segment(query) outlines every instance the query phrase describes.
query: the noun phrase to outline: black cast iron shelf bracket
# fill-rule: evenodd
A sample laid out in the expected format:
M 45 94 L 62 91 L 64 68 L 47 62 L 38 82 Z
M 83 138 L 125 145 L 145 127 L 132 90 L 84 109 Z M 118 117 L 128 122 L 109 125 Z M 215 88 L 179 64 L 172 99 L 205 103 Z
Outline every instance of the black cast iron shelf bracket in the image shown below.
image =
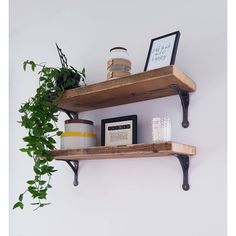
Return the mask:
M 188 155 L 184 155 L 179 154 L 175 155 L 178 159 L 182 168 L 183 174 L 183 182 L 182 187 L 184 191 L 188 191 L 190 188 L 190 186 L 188 180 L 189 161 L 189 157 Z M 71 168 L 74 173 L 74 179 L 73 184 L 74 186 L 78 186 L 79 184 L 78 180 L 79 164 L 79 160 L 66 160 L 66 161 Z
M 79 117 L 79 113 L 70 111 L 60 108 L 61 111 L 66 113 L 69 118 L 72 119 L 78 119 Z
M 169 88 L 170 88 L 176 92 L 179 96 L 181 100 L 181 103 L 183 111 L 183 116 L 182 127 L 186 128 L 189 127 L 188 114 L 188 110 L 190 98 L 189 97 L 189 92 L 180 88 L 178 85 L 174 84 L 170 85 Z
M 182 186 L 183 190 L 188 191 L 190 188 L 190 186 L 188 182 L 188 178 L 189 162 L 189 157 L 190 156 L 186 155 L 177 154 L 176 156 L 178 159 L 181 165 L 183 173 L 183 182 Z
M 79 164 L 79 160 L 66 160 L 66 161 L 73 171 L 74 173 L 74 179 L 73 184 L 74 186 L 78 186 L 79 183 L 78 180 Z

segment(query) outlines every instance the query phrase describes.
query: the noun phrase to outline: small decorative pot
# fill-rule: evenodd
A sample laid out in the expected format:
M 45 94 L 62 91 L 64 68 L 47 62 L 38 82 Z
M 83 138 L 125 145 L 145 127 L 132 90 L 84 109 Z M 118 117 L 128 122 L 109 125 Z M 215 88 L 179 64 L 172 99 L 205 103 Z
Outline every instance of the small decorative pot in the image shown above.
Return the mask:
M 78 149 L 85 148 L 93 146 L 96 146 L 96 136 L 93 122 L 89 120 L 79 119 L 74 119 L 72 120 L 66 120 L 65 123 L 65 132 L 62 133 L 61 138 L 61 149 Z

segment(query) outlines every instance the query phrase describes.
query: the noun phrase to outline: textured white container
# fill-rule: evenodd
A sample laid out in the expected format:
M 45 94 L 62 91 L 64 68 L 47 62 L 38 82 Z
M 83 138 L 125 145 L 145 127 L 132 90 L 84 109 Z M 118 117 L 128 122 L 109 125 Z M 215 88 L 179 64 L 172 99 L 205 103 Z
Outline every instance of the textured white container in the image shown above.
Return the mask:
M 96 146 L 96 136 L 94 127 L 93 122 L 89 120 L 77 119 L 75 120 L 66 120 L 65 123 L 65 131 L 61 136 L 61 149 L 74 149 L 85 148 L 93 146 Z
M 156 117 L 152 119 L 152 138 L 153 142 L 162 142 L 171 141 L 171 121 L 169 117 Z

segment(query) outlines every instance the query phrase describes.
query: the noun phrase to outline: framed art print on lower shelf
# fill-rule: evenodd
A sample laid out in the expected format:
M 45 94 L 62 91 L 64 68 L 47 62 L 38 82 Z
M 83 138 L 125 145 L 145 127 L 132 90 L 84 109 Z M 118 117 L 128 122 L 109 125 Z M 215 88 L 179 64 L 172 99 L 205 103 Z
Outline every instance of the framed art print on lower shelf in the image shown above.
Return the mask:
M 167 66 L 172 65 L 175 63 L 175 59 L 177 51 L 179 39 L 180 37 L 180 33 L 181 32 L 178 31 L 165 35 L 152 39 L 150 45 L 145 65 L 144 70 L 145 71 L 159 68 Z
M 101 145 L 104 146 L 115 146 L 120 145 L 137 144 L 137 115 L 132 115 L 128 116 L 125 116 L 113 118 L 105 119 L 104 118 L 101 122 Z

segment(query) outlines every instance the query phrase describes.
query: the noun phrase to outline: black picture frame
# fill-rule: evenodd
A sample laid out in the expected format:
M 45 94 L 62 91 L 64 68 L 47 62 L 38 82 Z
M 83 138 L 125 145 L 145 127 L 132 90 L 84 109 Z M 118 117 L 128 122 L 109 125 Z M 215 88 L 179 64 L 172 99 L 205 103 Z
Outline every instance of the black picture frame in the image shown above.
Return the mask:
M 114 130 L 115 129 L 129 129 L 126 127 L 124 128 L 123 126 L 125 126 L 127 122 L 132 122 L 132 130 L 128 132 L 132 132 L 132 141 L 131 143 L 123 144 L 125 143 L 115 145 L 124 145 L 133 144 L 137 144 L 137 115 L 130 115 L 128 116 L 124 116 L 112 118 L 105 119 L 101 120 L 101 145 L 104 146 L 111 146 L 113 145 L 108 145 L 109 141 L 105 139 L 106 135 L 106 132 L 113 132 L 111 131 L 107 131 L 106 128 L 106 124 L 112 123 L 111 124 L 113 125 L 110 127 L 108 127 L 108 129 L 111 128 Z M 116 125 L 113 123 L 118 123 L 123 122 L 123 125 Z M 121 128 L 118 127 L 122 126 Z
M 180 31 L 177 31 L 170 33 L 153 39 L 151 40 L 147 57 L 144 68 L 144 71 L 147 71 L 148 69 L 149 62 L 151 54 L 153 49 L 152 48 L 155 41 L 170 37 L 175 35 L 175 38 L 171 54 L 170 59 L 166 65 L 158 67 L 154 68 L 151 69 L 155 69 L 170 65 L 174 65 L 177 52 L 177 50 L 179 42 L 180 34 L 181 36 Z

